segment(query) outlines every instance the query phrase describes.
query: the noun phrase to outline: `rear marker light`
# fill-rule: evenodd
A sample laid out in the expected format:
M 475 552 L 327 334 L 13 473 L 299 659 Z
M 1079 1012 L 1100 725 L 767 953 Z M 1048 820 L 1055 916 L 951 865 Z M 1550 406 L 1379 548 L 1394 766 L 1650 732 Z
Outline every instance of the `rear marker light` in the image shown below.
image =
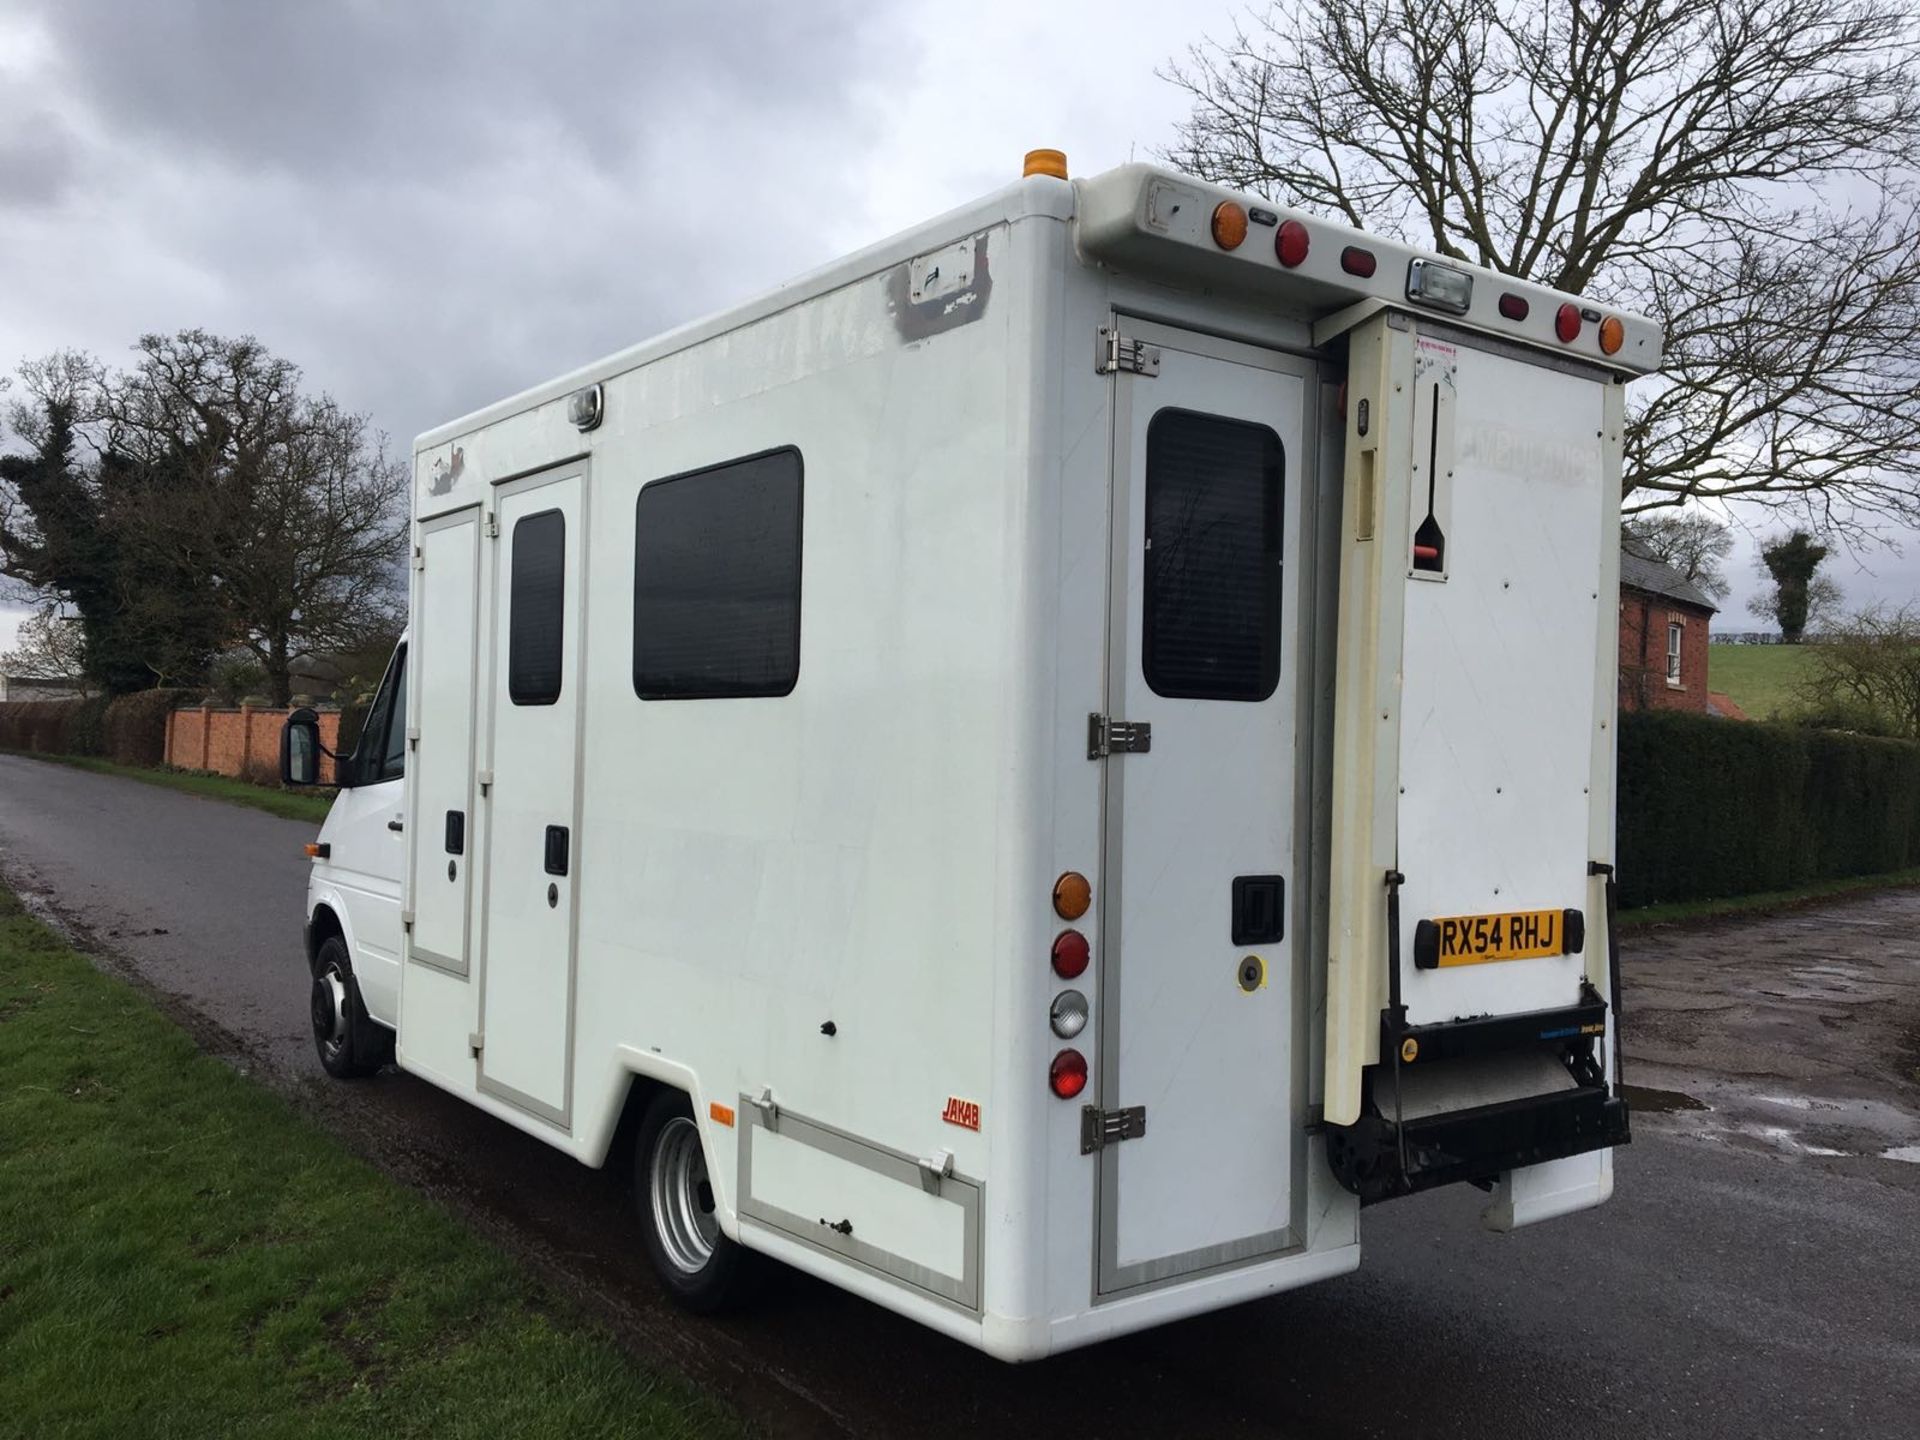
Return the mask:
M 1582 323 L 1582 319 L 1579 307 L 1571 303 L 1564 303 L 1557 309 L 1555 320 L 1555 334 L 1562 343 L 1571 343 L 1578 338 Z
M 1618 316 L 1609 316 L 1601 322 L 1599 329 L 1599 342 L 1601 350 L 1608 355 L 1613 355 L 1619 351 L 1624 341 L 1624 324 Z
M 1364 278 L 1373 276 L 1376 270 L 1377 261 L 1373 253 L 1360 247 L 1350 246 L 1343 249 L 1341 256 L 1341 267 L 1347 273 Z
M 1244 241 L 1248 231 L 1248 216 L 1246 210 L 1235 201 L 1222 201 L 1214 209 L 1211 222 L 1211 232 L 1216 245 L 1225 250 L 1237 249 Z
M 1275 238 L 1275 253 L 1281 264 L 1289 268 L 1297 267 L 1306 259 L 1310 246 L 1310 237 L 1307 228 L 1298 220 L 1287 220 L 1278 227 Z
M 1055 973 L 1064 979 L 1076 979 L 1088 969 L 1090 958 L 1090 946 L 1086 937 L 1076 930 L 1066 930 L 1056 937 L 1052 947 L 1051 962 Z
M 1090 906 L 1091 892 L 1090 884 L 1084 876 L 1077 872 L 1068 871 L 1062 874 L 1056 881 L 1052 894 L 1053 905 L 1056 912 L 1061 918 L 1069 921 L 1078 919 L 1086 913 Z
M 1498 304 L 1499 313 L 1505 318 L 1518 322 L 1527 319 L 1530 309 L 1529 302 L 1523 297 L 1512 294 L 1505 294 L 1500 297 Z
M 1052 1090 L 1059 1098 L 1068 1099 L 1076 1097 L 1085 1089 L 1088 1077 L 1087 1059 L 1077 1050 L 1069 1048 L 1061 1051 L 1054 1057 L 1049 1070 L 1049 1082 Z

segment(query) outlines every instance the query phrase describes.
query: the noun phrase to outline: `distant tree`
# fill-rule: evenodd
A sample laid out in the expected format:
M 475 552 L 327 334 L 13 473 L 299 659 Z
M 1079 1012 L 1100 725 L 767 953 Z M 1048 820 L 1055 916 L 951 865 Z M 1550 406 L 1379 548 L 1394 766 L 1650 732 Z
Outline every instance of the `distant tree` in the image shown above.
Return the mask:
M 1797 529 L 1766 544 L 1759 553 L 1758 566 L 1773 581 L 1773 590 L 1754 596 L 1748 607 L 1755 616 L 1778 624 L 1785 644 L 1799 643 L 1810 621 L 1824 621 L 1836 613 L 1843 597 L 1836 582 L 1815 573 L 1830 551 L 1826 546 L 1816 543 L 1808 532 Z
M 1920 170 L 1920 4 L 1903 0 L 1282 0 L 1227 37 L 1202 43 L 1167 75 L 1191 95 L 1191 112 L 1167 157 L 1188 171 L 1503 272 L 1649 314 L 1667 335 L 1661 379 L 1630 392 L 1623 482 L 1628 510 L 1670 505 L 1678 498 L 1742 497 L 1828 511 L 1828 525 L 1920 518 Z
M 80 620 L 62 613 L 58 602 L 44 604 L 19 625 L 13 649 L 0 655 L 0 668 L 14 676 L 82 682 L 88 680 L 84 634 Z
M 94 402 L 93 373 L 86 357 L 63 353 L 22 368 L 28 400 L 16 404 L 9 419 L 29 450 L 0 457 L 0 571 L 77 614 L 81 665 L 88 678 L 114 694 L 198 679 L 217 644 L 221 623 L 213 597 L 176 549 L 157 541 L 150 519 L 181 503 L 158 476 L 112 452 L 87 461 L 78 429 Z
M 1633 515 L 1623 526 L 1623 541 L 1645 557 L 1671 566 L 1713 599 L 1725 599 L 1731 588 L 1720 567 L 1735 545 L 1730 527 L 1701 512 L 1662 510 Z
M 1920 739 L 1920 611 L 1911 606 L 1899 608 L 1872 607 L 1829 624 L 1822 632 L 1822 644 L 1807 647 L 1808 671 L 1799 688 L 1804 712 L 1850 728 Z

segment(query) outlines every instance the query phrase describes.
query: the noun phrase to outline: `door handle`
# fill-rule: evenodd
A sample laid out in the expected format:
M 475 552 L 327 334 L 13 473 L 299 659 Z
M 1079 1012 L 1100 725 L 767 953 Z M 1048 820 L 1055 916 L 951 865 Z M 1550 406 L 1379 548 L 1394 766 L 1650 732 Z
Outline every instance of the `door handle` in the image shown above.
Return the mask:
M 570 832 L 567 827 L 550 825 L 545 828 L 544 869 L 548 875 L 565 877 L 569 871 Z
M 387 821 L 387 828 L 393 832 L 401 832 L 404 828 L 403 820 L 398 818 Z

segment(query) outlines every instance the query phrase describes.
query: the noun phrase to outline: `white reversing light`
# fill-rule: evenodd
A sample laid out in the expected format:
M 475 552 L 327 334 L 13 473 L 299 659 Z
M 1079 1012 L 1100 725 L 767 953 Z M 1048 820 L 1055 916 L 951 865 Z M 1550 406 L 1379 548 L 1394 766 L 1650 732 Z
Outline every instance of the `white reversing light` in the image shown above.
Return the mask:
M 1410 263 L 1406 292 L 1408 299 L 1433 308 L 1464 314 L 1471 306 L 1472 276 L 1465 272 L 1422 259 L 1415 259 Z

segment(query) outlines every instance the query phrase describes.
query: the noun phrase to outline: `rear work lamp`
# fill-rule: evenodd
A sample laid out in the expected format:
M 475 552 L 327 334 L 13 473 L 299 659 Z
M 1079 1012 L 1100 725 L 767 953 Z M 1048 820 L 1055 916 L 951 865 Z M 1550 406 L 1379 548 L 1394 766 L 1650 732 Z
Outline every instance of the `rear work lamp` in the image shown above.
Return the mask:
M 1409 300 L 1434 308 L 1455 313 L 1464 313 L 1471 307 L 1472 277 L 1465 272 L 1422 259 L 1414 259 L 1409 266 L 1406 294 Z

